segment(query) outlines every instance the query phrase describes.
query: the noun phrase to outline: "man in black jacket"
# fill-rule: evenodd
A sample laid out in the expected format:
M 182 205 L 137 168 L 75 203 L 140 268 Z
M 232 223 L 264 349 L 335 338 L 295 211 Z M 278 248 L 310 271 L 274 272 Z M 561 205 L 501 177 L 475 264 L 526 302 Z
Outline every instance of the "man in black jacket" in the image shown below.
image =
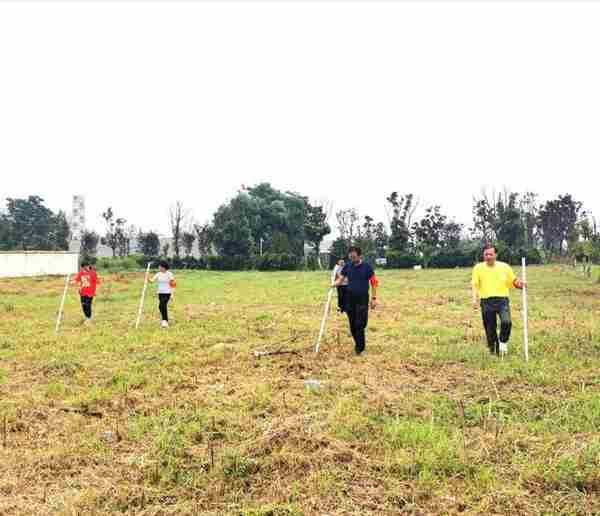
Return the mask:
M 364 352 L 366 345 L 365 331 L 368 323 L 369 306 L 374 309 L 377 304 L 377 289 L 378 283 L 372 267 L 362 259 L 362 250 L 358 247 L 351 247 L 349 251 L 350 262 L 345 265 L 335 282 L 333 286 L 340 287 L 347 279 L 347 297 L 346 304 L 350 327 L 355 344 L 355 352 L 358 357 Z M 373 294 L 370 300 L 369 293 L 370 287 L 373 287 Z

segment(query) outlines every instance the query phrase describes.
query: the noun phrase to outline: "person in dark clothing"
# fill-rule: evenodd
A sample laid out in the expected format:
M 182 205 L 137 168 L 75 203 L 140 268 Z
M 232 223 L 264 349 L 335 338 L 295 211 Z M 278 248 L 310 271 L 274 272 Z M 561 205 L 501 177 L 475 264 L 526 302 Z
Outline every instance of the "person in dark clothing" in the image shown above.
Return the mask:
M 377 288 L 378 284 L 372 267 L 362 259 L 362 250 L 358 247 L 351 247 L 349 251 L 350 262 L 345 265 L 335 282 L 333 286 L 340 287 L 346 280 L 348 284 L 347 288 L 346 311 L 349 320 L 350 330 L 355 343 L 355 352 L 358 357 L 365 351 L 366 343 L 365 331 L 368 324 L 369 307 L 374 309 L 377 304 Z M 374 290 L 371 299 L 369 292 L 371 286 Z
M 342 284 L 337 287 L 338 307 L 338 313 L 345 313 L 347 310 L 347 288 L 348 284 L 347 279 L 344 279 Z M 337 280 L 341 273 L 345 265 L 345 260 L 339 260 L 335 268 L 334 273 L 335 280 Z

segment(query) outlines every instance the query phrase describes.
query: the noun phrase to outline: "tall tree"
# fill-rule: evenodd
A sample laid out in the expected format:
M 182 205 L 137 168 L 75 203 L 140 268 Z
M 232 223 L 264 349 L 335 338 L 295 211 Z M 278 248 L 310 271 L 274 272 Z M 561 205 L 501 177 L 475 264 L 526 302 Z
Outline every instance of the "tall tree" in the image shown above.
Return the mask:
M 191 257 L 194 244 L 196 239 L 196 235 L 189 231 L 184 231 L 182 237 L 183 246 L 185 253 L 186 257 Z
M 63 250 L 68 248 L 69 234 L 69 225 L 63 212 L 54 213 L 44 205 L 44 200 L 38 196 L 30 196 L 25 199 L 7 198 L 6 212 L 1 215 L 0 220 L 1 232 L 4 237 L 0 242 L 0 246 L 7 250 L 13 249 L 34 250 Z
M 95 231 L 84 230 L 81 236 L 80 245 L 80 252 L 83 256 L 87 258 L 94 257 L 97 253 L 97 249 L 100 239 L 99 235 Z
M 122 248 L 124 236 L 124 226 L 127 220 L 115 217 L 112 207 L 108 207 L 106 211 L 101 215 L 105 222 L 105 235 L 101 242 L 106 245 L 111 249 L 113 257 L 116 257 L 118 249 Z
M 345 240 L 347 246 L 353 245 L 355 240 L 358 235 L 360 223 L 360 217 L 356 209 L 347 209 L 345 210 L 341 210 L 336 213 L 337 224 L 341 239 Z
M 305 209 L 304 232 L 306 239 L 312 247 L 316 256 L 320 256 L 322 244 L 324 237 L 331 233 L 331 228 L 328 223 L 329 213 L 330 210 L 323 204 L 312 204 L 305 198 Z M 317 262 L 320 264 L 320 260 Z
M 444 224 L 441 234 L 442 243 L 445 248 L 456 248 L 460 245 L 463 235 L 464 226 L 454 221 L 449 221 Z
M 404 252 L 408 250 L 410 244 L 411 236 L 410 230 L 414 213 L 418 207 L 418 203 L 413 194 L 409 194 L 402 196 L 397 192 L 393 192 L 386 199 L 388 206 L 388 217 L 390 228 L 389 246 L 396 251 Z
M 6 213 L 0 211 L 0 250 L 9 250 L 13 246 L 13 242 L 12 229 L 9 219 Z
M 441 213 L 441 206 L 432 206 L 426 209 L 425 214 L 420 221 L 414 223 L 413 228 L 415 239 L 416 248 L 422 254 L 426 267 L 434 253 L 441 248 L 447 225 L 447 216 Z
M 259 247 L 262 239 L 264 251 L 271 251 L 274 235 L 282 233 L 286 235 L 291 251 L 297 254 L 302 254 L 304 242 L 305 199 L 294 192 L 282 192 L 275 189 L 268 183 L 263 183 L 253 187 L 246 187 L 227 203 L 220 206 L 214 216 L 212 225 L 214 237 L 214 242 L 219 252 L 223 254 L 234 254 L 249 255 Z M 280 243 L 282 238 L 277 237 Z
M 522 224 L 525 234 L 524 239 L 526 248 L 533 248 L 537 246 L 538 242 L 538 236 L 537 232 L 539 212 L 538 195 L 533 192 L 526 192 L 520 199 L 520 209 L 522 217 Z
M 197 245 L 200 256 L 206 256 L 211 254 L 214 238 L 214 234 L 213 227 L 208 223 L 203 224 L 195 224 L 194 229 L 196 233 L 197 241 Z
M 182 242 L 182 238 L 188 215 L 188 213 L 181 201 L 176 201 L 171 207 L 169 211 L 170 219 L 170 224 L 172 236 L 173 251 L 176 258 L 180 258 L 180 251 Z
M 160 252 L 160 241 L 159 237 L 157 233 L 152 231 L 144 233 L 140 232 L 138 236 L 139 249 L 144 256 L 152 257 L 153 256 L 158 256 Z
M 51 231 L 49 235 L 53 248 L 66 250 L 69 248 L 69 244 L 71 233 L 69 224 L 66 215 L 63 211 L 59 211 L 53 218 L 53 222 Z
M 512 249 L 528 246 L 535 246 L 535 231 L 537 210 L 536 197 L 534 193 L 529 192 L 522 196 L 518 193 L 507 190 L 500 192 L 492 191 L 489 195 L 484 189 L 479 196 L 474 198 L 473 215 L 473 227 L 472 232 L 475 237 L 485 242 L 499 241 Z
M 473 225 L 472 232 L 474 237 L 479 239 L 483 242 L 491 242 L 496 240 L 496 235 L 495 230 L 497 226 L 495 210 L 495 201 L 487 196 L 486 192 L 484 190 L 479 197 L 474 196 L 473 201 Z
M 375 226 L 374 231 L 375 245 L 378 258 L 384 257 L 385 253 L 385 249 L 388 244 L 389 240 L 389 236 L 386 229 L 384 222 L 378 222 Z
M 366 215 L 358 225 L 357 234 L 354 243 L 360 247 L 361 247 L 364 256 L 370 258 L 375 256 L 377 251 L 376 240 L 376 224 L 372 216 Z
M 581 218 L 578 224 L 578 232 L 581 236 L 582 239 L 586 242 L 595 241 L 600 238 L 600 230 L 596 218 L 592 214 L 588 213 Z
M 544 248 L 549 255 L 563 255 L 567 246 L 573 246 L 577 241 L 579 236 L 578 231 L 578 224 L 580 217 L 586 215 L 582 211 L 583 206 L 581 202 L 575 201 L 569 193 L 564 195 L 559 195 L 556 199 L 548 201 L 539 209 L 538 227 L 541 234 Z
M 249 195 L 245 194 L 240 194 L 235 197 L 227 204 L 220 206 L 214 215 L 212 224 L 214 237 L 213 241 L 219 254 L 227 256 L 232 256 L 237 255 L 249 257 L 253 246 L 253 236 L 250 223 L 250 220 L 256 216 L 253 202 Z
M 504 243 L 510 248 L 515 249 L 524 245 L 525 241 L 525 229 L 523 225 L 523 219 L 519 204 L 519 196 L 517 193 L 505 191 L 504 194 L 500 194 L 497 199 L 495 209 L 496 217 L 494 230 L 498 240 Z

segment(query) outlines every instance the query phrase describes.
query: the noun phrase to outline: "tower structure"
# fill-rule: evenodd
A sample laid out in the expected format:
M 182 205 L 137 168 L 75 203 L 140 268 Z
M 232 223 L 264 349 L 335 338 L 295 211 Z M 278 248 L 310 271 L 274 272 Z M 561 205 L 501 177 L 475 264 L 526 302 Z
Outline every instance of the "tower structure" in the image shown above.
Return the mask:
M 73 195 L 72 208 L 70 227 L 73 240 L 81 240 L 82 235 L 85 230 L 85 201 L 83 196 L 79 195 Z

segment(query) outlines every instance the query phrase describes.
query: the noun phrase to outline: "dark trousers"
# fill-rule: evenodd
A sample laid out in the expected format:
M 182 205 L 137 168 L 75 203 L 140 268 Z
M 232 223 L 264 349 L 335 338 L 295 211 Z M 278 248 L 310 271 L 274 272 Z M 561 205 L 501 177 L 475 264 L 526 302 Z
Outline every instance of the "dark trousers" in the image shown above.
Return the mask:
M 361 354 L 365 350 L 366 342 L 365 331 L 368 323 L 369 301 L 369 294 L 356 294 L 347 289 L 347 297 L 346 312 L 348 316 L 350 326 L 350 330 L 355 343 L 355 350 L 357 354 Z
M 158 294 L 159 300 L 159 309 L 161 316 L 161 320 L 167 321 L 168 323 L 168 304 L 171 297 L 171 294 L 160 293 Z
M 499 349 L 498 342 L 508 343 L 510 337 L 512 328 L 512 324 L 509 299 L 504 297 L 495 297 L 481 300 L 481 307 L 483 323 L 486 335 L 488 347 L 491 353 L 499 354 Z M 498 317 L 500 320 L 500 333 L 498 336 L 497 325 Z
M 344 285 L 345 286 L 341 286 L 337 287 L 338 306 L 338 310 L 342 313 L 347 311 L 347 309 L 348 287 Z
M 84 314 L 86 318 L 90 319 L 92 316 L 92 309 L 93 297 L 85 296 L 80 296 L 82 309 Z

